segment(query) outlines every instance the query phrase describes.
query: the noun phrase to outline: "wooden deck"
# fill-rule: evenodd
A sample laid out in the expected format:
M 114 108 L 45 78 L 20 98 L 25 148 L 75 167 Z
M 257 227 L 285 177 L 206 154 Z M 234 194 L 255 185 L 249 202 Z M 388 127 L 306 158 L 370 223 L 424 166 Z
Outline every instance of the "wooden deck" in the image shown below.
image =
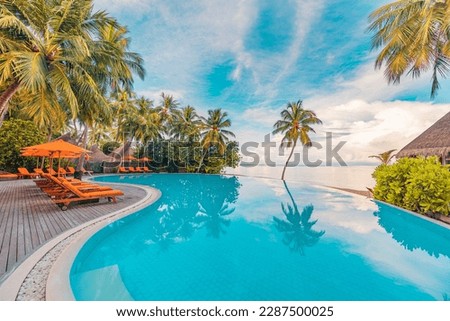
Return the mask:
M 98 203 L 82 204 L 72 204 L 67 211 L 61 211 L 34 183 L 32 179 L 10 181 L 0 181 L 0 280 L 5 273 L 10 271 L 43 244 L 65 231 L 91 220 L 124 208 L 136 202 L 145 196 L 145 191 L 137 187 L 108 184 L 122 190 L 125 195 L 117 198 L 117 203 L 108 203 L 107 200 L 102 200 Z

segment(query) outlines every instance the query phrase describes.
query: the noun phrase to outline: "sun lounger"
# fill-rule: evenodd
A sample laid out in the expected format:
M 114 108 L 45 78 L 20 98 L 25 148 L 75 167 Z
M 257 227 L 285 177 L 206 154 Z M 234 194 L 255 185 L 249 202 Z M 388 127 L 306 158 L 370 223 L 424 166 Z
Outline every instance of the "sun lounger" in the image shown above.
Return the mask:
M 142 167 L 142 169 L 145 170 L 143 171 L 147 173 L 150 172 L 152 171 L 146 166 Z
M 46 168 L 47 173 L 54 176 L 57 176 L 58 174 L 53 168 L 49 167 L 50 168 Z
M 93 200 L 103 198 L 108 198 L 109 201 L 116 202 L 116 197 L 119 196 L 124 195 L 123 191 L 113 189 L 104 191 L 96 190 L 98 191 L 83 191 L 79 188 L 71 183 L 67 181 L 62 181 L 62 185 L 70 192 L 62 198 L 53 199 L 54 202 L 60 206 L 63 211 L 67 210 L 67 207 L 73 202 L 88 200 Z
M 18 178 L 38 178 L 39 176 L 39 174 L 35 173 L 29 173 L 27 169 L 25 168 L 18 168 Z
M 141 167 L 137 167 L 135 168 L 137 172 L 143 173 L 146 171 Z
M 35 168 L 33 169 L 34 173 L 35 173 L 42 177 L 42 175 L 43 175 L 45 174 L 43 170 L 40 168 Z
M 130 171 L 126 169 L 124 168 L 126 167 L 119 167 L 119 168 L 118 172 L 121 173 L 129 173 Z
M 14 174 L 6 172 L 0 172 L 0 180 L 5 179 L 5 180 L 10 179 L 17 179 L 20 177 L 16 174 Z
M 74 175 L 76 171 L 74 167 L 69 166 L 65 169 L 67 169 L 67 171 L 66 175 Z M 94 171 L 89 171 L 83 168 L 82 168 L 81 172 L 84 174 L 89 174 L 87 175 L 92 176 L 93 172 Z
M 83 174 L 86 174 L 90 176 L 93 176 L 93 171 L 86 170 L 83 166 L 82 170 Z
M 59 167 L 58 172 L 59 175 L 64 177 L 68 174 L 65 169 L 61 168 L 60 169 Z

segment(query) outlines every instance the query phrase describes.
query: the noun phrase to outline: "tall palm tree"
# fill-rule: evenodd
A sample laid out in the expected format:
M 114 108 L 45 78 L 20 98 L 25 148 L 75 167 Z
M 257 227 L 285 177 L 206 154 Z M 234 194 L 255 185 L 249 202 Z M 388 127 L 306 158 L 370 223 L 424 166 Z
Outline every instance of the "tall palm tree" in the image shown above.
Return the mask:
M 145 71 L 143 67 L 143 61 L 139 54 L 129 51 L 130 39 L 126 37 L 128 31 L 126 28 L 115 23 L 116 24 L 104 24 L 99 26 L 97 38 L 95 41 L 88 42 L 91 54 L 84 62 L 85 69 L 92 73 L 102 95 L 102 97 L 106 96 L 108 92 L 121 92 L 123 95 L 131 93 L 132 86 L 134 81 L 133 74 L 137 74 L 142 80 L 145 75 Z M 105 105 L 89 92 L 80 91 L 77 96 L 80 103 L 79 121 L 85 126 L 83 148 L 87 148 L 89 129 L 93 127 L 94 123 L 101 119 L 104 125 L 111 125 L 113 118 L 113 109 L 109 101 Z M 83 167 L 84 154 L 80 158 L 77 166 L 79 170 Z M 76 88 L 82 88 L 80 85 Z
M 393 153 L 397 149 L 393 149 L 384 152 L 377 155 L 372 155 L 368 157 L 371 158 L 375 158 L 381 161 L 382 164 L 387 165 L 388 165 L 395 156 Z
M 114 112 L 115 117 L 116 124 L 115 122 L 116 131 L 115 140 L 118 141 L 124 142 L 128 140 L 131 140 L 133 135 L 136 128 L 135 119 L 137 112 L 137 107 L 135 103 L 136 102 L 134 98 L 135 94 L 122 89 L 118 89 L 113 95 L 112 100 L 112 105 Z
M 419 77 L 422 72 L 432 70 L 432 77 L 431 98 L 435 97 L 440 86 L 439 77 L 448 77 L 450 70 L 450 35 L 448 31 L 450 26 L 450 2 L 433 0 L 399 0 L 380 7 L 369 15 L 370 24 L 368 29 L 373 32 L 372 48 L 382 48 L 376 59 L 375 68 L 380 68 L 385 64 L 385 75 L 389 83 L 399 83 L 402 75 L 410 74 L 414 77 Z
M 197 172 L 199 172 L 203 163 L 204 159 L 210 148 L 215 147 L 220 155 L 224 155 L 226 148 L 228 142 L 230 137 L 235 137 L 234 133 L 230 131 L 225 129 L 231 127 L 231 121 L 228 117 L 227 112 L 224 112 L 220 109 L 208 110 L 208 118 L 206 119 L 202 117 L 203 124 L 202 127 L 203 129 L 201 133 L 201 143 L 203 154 L 200 160 Z
M 298 141 L 300 141 L 303 146 L 310 147 L 312 144 L 311 140 L 309 136 L 309 132 L 315 132 L 311 125 L 321 124 L 322 122 L 312 110 L 304 110 L 302 100 L 298 100 L 297 102 L 289 102 L 286 108 L 281 113 L 281 119 L 274 124 L 273 134 L 285 134 L 282 140 L 282 144 L 292 144 L 292 148 L 288 158 L 283 169 L 281 179 L 284 180 L 286 168 L 291 158 Z
M 0 96 L 0 125 L 8 109 L 8 102 L 20 89 L 31 97 L 32 109 L 63 109 L 62 104 L 67 105 L 72 115 L 77 115 L 79 110 L 79 102 L 73 88 L 74 83 L 78 85 L 79 92 L 88 93 L 96 99 L 97 103 L 107 104 L 92 72 L 86 68 L 86 60 L 91 56 L 90 44 L 94 42 L 93 36 L 104 25 L 116 25 L 116 21 L 102 11 L 92 12 L 93 6 L 93 1 L 67 1 L 57 0 L 53 1 L 25 0 L 6 1 L 1 0 L 0 8 L 0 84 L 7 84 L 7 88 Z
M 188 106 L 182 108 L 178 116 L 174 120 L 170 130 L 170 133 L 173 138 L 179 141 L 184 141 L 191 142 L 198 141 L 200 137 L 200 131 L 202 126 L 202 122 L 196 111 L 194 107 L 188 105 Z
M 140 97 L 135 101 L 137 109 L 134 120 L 136 124 L 136 129 L 134 132 L 134 138 L 144 144 L 151 140 L 153 140 L 161 138 L 161 132 L 162 128 L 161 119 L 160 115 L 157 113 L 153 107 L 153 101 L 150 100 L 144 97 Z
M 157 112 L 158 112 L 165 127 L 164 131 L 166 135 L 170 135 L 170 127 L 173 122 L 175 117 L 179 116 L 179 109 L 178 111 L 179 103 L 172 95 L 168 95 L 163 92 L 161 94 L 161 104 L 155 108 Z

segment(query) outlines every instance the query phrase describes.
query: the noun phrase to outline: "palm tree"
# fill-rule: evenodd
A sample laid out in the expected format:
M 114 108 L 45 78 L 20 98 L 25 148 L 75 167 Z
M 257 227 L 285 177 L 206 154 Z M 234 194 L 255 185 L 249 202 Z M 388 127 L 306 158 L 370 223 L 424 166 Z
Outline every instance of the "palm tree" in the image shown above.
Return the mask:
M 134 138 L 144 144 L 151 140 L 153 140 L 161 138 L 161 116 L 157 113 L 153 107 L 153 101 L 150 100 L 144 97 L 139 97 L 135 102 L 137 108 L 135 116 L 136 129 L 134 132 Z
M 368 157 L 371 158 L 375 158 L 381 161 L 382 164 L 387 165 L 388 165 L 395 156 L 393 153 L 397 149 L 393 149 L 384 152 L 377 155 L 372 155 Z
M 308 134 L 310 131 L 315 132 L 311 125 L 317 124 L 321 124 L 322 122 L 313 111 L 303 109 L 302 101 L 298 100 L 297 102 L 289 102 L 286 108 L 281 113 L 282 119 L 277 121 L 274 125 L 273 135 L 280 133 L 285 135 L 282 140 L 282 144 L 292 144 L 292 148 L 288 158 L 283 169 L 281 179 L 284 180 L 286 168 L 291 158 L 298 141 L 300 141 L 303 146 L 310 147 L 312 144 L 311 140 Z
M 11 98 L 20 90 L 30 96 L 31 109 L 39 110 L 43 109 L 63 109 L 62 105 L 67 106 L 74 117 L 79 113 L 79 102 L 73 88 L 74 84 L 78 85 L 78 93 L 87 93 L 96 99 L 97 103 L 106 104 L 92 71 L 86 68 L 86 62 L 92 53 L 89 46 L 95 42 L 92 35 L 96 34 L 103 25 L 116 25 L 115 20 L 107 16 L 105 12 L 92 12 L 93 1 L 63 1 L 15 0 L 15 1 L 0 1 L 0 84 L 6 84 L 7 88 L 0 96 L 0 125 L 8 109 L 8 104 Z
M 234 133 L 223 128 L 229 128 L 231 125 L 231 121 L 227 118 L 228 116 L 227 112 L 224 112 L 220 109 L 208 110 L 208 118 L 206 119 L 202 117 L 203 124 L 202 127 L 203 129 L 201 133 L 201 143 L 203 154 L 200 160 L 197 172 L 199 172 L 203 163 L 205 157 L 209 150 L 213 147 L 215 147 L 220 155 L 224 155 L 226 148 L 227 144 L 229 141 L 229 137 L 235 137 Z
M 174 120 L 170 130 L 170 133 L 173 138 L 179 141 L 183 141 L 190 142 L 198 141 L 200 137 L 200 130 L 202 126 L 202 122 L 196 111 L 194 107 L 188 105 L 188 106 L 182 108 L 178 116 Z
M 135 102 L 136 102 L 134 98 L 135 94 L 122 89 L 118 89 L 113 95 L 112 100 L 112 107 L 114 111 L 116 132 L 115 139 L 117 141 L 125 142 L 132 139 L 134 132 L 136 128 L 135 118 L 138 111 Z
M 156 112 L 158 112 L 165 127 L 165 134 L 169 135 L 170 133 L 169 127 L 170 127 L 175 117 L 179 116 L 179 111 L 178 109 L 179 103 L 172 95 L 168 95 L 163 92 L 162 91 L 161 96 L 162 100 L 160 105 L 156 107 Z
M 376 60 L 375 67 L 380 68 L 386 64 L 385 75 L 389 83 L 399 83 L 403 74 L 410 74 L 414 77 L 419 77 L 422 72 L 432 70 L 432 77 L 431 98 L 435 97 L 439 88 L 439 77 L 445 78 L 450 72 L 450 35 L 448 31 L 450 26 L 450 2 L 433 0 L 400 0 L 384 5 L 373 12 L 369 15 L 370 24 L 368 30 L 375 33 L 372 40 L 372 48 L 382 48 Z

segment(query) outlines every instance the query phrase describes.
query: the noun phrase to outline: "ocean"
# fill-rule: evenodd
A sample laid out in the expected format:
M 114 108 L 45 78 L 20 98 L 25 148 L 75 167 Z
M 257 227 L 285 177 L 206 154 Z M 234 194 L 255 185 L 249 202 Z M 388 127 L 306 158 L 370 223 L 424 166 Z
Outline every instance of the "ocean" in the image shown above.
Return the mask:
M 287 168 L 285 176 L 286 181 L 304 182 L 314 184 L 360 190 L 366 191 L 367 187 L 374 188 L 375 182 L 371 175 L 376 167 L 375 165 L 367 166 L 368 165 L 360 166 L 329 166 L 312 167 L 300 166 Z M 273 167 L 265 166 L 246 167 L 241 166 L 237 168 L 227 168 L 225 172 L 228 174 L 242 175 L 256 177 L 275 178 L 279 179 L 283 170 L 282 166 Z

